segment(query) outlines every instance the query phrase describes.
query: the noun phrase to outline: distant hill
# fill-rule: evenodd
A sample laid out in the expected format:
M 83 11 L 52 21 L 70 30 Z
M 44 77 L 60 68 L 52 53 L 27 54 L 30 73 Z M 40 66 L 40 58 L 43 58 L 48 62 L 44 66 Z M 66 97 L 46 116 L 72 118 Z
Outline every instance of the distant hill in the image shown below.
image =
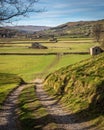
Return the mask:
M 96 56 L 95 56 L 87 60 L 82 61 L 76 64 L 72 65 L 62 68 L 47 76 L 46 80 L 45 81 L 45 88 L 52 94 L 59 96 L 60 100 L 65 103 L 64 106 L 66 106 L 74 112 L 76 116 L 80 116 L 86 119 L 86 120 L 90 120 L 97 119 L 99 124 L 96 125 L 98 125 L 102 128 L 104 128 L 104 85 L 104 53 L 101 54 Z M 100 127 L 99 130 L 101 130 Z
M 10 38 L 12 37 L 16 34 L 21 32 L 16 31 L 18 30 L 6 28 L 4 27 L 0 27 L 0 37 L 5 38 L 7 37 Z
M 36 26 L 28 25 L 26 26 L 6 26 L 6 28 L 11 29 L 12 29 L 24 32 L 31 33 L 39 31 L 41 31 L 49 29 L 51 27 L 45 26 Z
M 55 35 L 61 35 L 61 36 L 65 35 L 69 35 L 72 36 L 70 35 L 75 36 L 73 35 L 77 36 L 79 35 L 82 36 L 90 36 L 92 32 L 92 29 L 95 24 L 103 24 L 104 26 L 104 18 L 103 20 L 93 21 L 82 21 L 74 22 L 70 22 L 60 25 L 56 27 L 51 28 L 47 30 L 40 32 L 43 33 L 44 33 L 48 35 L 54 34 Z
M 104 19 L 100 20 L 94 21 L 86 21 L 70 22 L 54 27 L 42 26 L 34 26 L 30 25 L 26 26 L 6 26 L 5 28 L 17 31 L 21 33 L 21 32 L 25 34 L 26 33 L 33 33 L 37 35 L 44 36 L 42 37 L 47 36 L 53 35 L 58 36 L 62 36 L 67 35 L 71 37 L 88 37 L 92 35 L 92 29 L 95 24 L 103 24 L 104 27 Z

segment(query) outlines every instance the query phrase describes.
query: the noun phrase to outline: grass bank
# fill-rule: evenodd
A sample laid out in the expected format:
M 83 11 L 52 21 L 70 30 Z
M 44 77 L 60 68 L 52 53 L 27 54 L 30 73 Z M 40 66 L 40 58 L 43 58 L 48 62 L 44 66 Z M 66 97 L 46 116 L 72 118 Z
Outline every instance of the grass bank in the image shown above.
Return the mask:
M 14 74 L 2 73 L 0 73 L 0 110 L 2 106 L 2 105 L 5 100 L 5 99 L 9 93 L 19 85 L 24 82 L 23 81 L 19 76 L 18 76 Z
M 104 53 L 101 54 L 96 56 L 95 56 L 87 60 L 82 61 L 76 64 L 65 67 L 53 73 L 48 76 L 47 77 L 45 81 L 45 87 L 51 94 L 55 94 L 59 95 L 59 98 L 61 95 L 61 99 L 60 102 L 65 104 L 66 108 L 67 109 L 71 109 L 71 110 L 75 116 L 80 117 L 79 123 L 80 122 L 89 121 L 93 122 L 93 123 L 98 129 L 102 130 L 102 128 L 104 128 L 104 87 Z

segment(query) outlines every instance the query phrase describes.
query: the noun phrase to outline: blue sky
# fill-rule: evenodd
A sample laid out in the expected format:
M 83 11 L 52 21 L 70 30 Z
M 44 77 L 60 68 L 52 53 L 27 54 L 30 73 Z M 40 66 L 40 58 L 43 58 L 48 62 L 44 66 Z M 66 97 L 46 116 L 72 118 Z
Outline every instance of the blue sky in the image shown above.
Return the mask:
M 19 21 L 15 22 L 14 23 L 18 25 L 34 25 L 51 26 L 56 26 L 67 22 L 80 21 L 86 21 L 95 20 L 104 19 L 104 0 L 40 0 L 35 4 L 34 8 L 39 9 L 44 9 L 46 10 L 40 13 L 31 13 L 28 17 L 22 18 Z

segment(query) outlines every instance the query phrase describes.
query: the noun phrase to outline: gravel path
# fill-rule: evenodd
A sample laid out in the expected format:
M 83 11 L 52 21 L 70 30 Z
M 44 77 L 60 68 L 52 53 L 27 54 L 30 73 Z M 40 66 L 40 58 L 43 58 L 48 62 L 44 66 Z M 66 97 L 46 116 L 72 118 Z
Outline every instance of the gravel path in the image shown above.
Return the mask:
M 3 106 L 2 110 L 0 110 L 0 130 L 18 130 L 18 121 L 17 123 L 15 113 L 17 100 L 20 93 L 23 89 L 24 89 L 25 85 L 22 85 L 20 86 L 9 95 Z
M 89 128 L 88 124 L 84 123 L 75 123 L 75 119 L 70 113 L 65 111 L 62 106 L 56 103 L 57 101 L 53 98 L 55 97 L 49 97 L 47 94 L 42 88 L 41 80 L 37 79 L 36 84 L 37 82 L 36 87 L 36 89 L 37 95 L 42 104 L 45 106 L 48 112 L 51 116 L 53 120 L 58 126 L 57 130 L 89 130 L 90 126 Z M 94 128 L 93 130 L 95 130 Z

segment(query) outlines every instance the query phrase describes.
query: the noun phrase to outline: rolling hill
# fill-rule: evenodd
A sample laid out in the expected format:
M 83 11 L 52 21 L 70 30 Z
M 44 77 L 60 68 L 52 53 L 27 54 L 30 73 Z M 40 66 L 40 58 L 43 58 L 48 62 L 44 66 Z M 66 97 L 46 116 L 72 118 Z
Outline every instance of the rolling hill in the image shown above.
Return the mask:
M 36 26 L 28 25 L 26 26 L 6 26 L 6 28 L 14 30 L 17 30 L 21 32 L 22 30 L 22 32 L 33 33 L 34 32 L 46 30 L 50 28 L 51 27 L 45 26 Z
M 64 107 L 65 106 L 68 108 L 66 109 L 71 109 L 76 116 L 81 117 L 82 117 L 83 120 L 81 121 L 86 121 L 93 120 L 95 124 L 100 130 L 100 128 L 104 128 L 104 53 L 101 54 L 80 62 L 76 64 L 72 65 L 62 68 L 51 74 L 46 77 L 45 82 L 45 87 L 52 95 L 54 94 L 58 96 L 56 97 L 61 97 L 60 100 L 60 102 L 64 103 Z
M 79 37 L 87 36 L 91 36 L 92 34 L 92 29 L 94 25 L 99 24 L 103 24 L 104 26 L 104 18 L 103 20 L 93 21 L 82 21 L 74 22 L 70 22 L 60 25 L 56 27 L 54 27 L 44 31 L 41 31 L 41 33 L 43 33 L 47 35 L 52 35 L 53 34 L 57 36 L 71 35 L 69 36 L 72 37 L 77 37 L 81 36 Z
M 6 29 L 14 30 L 19 32 L 22 33 L 20 32 L 25 33 L 30 33 L 30 34 L 35 32 L 36 35 L 47 36 L 53 35 L 58 36 L 62 36 L 67 35 L 71 37 L 88 37 L 92 35 L 92 29 L 94 25 L 99 24 L 103 24 L 104 26 L 104 19 L 96 21 L 86 21 L 70 22 L 54 27 L 42 26 L 34 26 L 30 25 L 24 26 L 5 26 Z

